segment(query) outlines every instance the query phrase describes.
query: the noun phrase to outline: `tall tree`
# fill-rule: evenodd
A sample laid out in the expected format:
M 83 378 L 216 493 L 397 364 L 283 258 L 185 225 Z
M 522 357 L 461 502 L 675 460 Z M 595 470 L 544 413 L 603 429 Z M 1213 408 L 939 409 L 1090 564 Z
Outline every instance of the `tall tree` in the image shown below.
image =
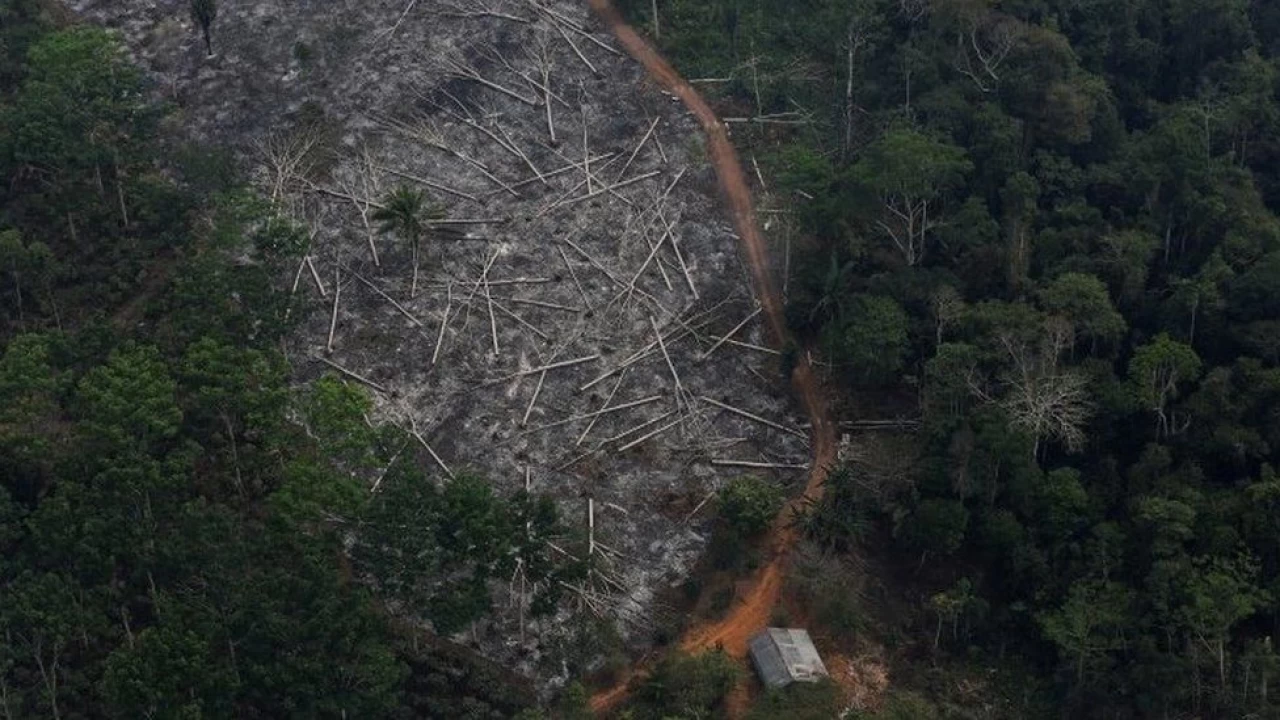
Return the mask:
M 383 208 L 377 209 L 372 217 L 380 223 L 380 233 L 397 233 L 410 247 L 412 259 L 412 276 L 410 297 L 416 296 L 419 268 L 420 243 L 429 221 L 443 218 L 443 210 L 437 206 L 427 205 L 422 193 L 402 185 L 383 198 Z
M 1173 340 L 1164 332 L 1150 342 L 1138 348 L 1129 362 L 1128 377 L 1136 397 L 1143 407 L 1155 414 L 1157 433 L 1162 436 L 1178 429 L 1171 422 L 1168 403 L 1179 396 L 1181 384 L 1198 379 L 1202 365 L 1199 356 L 1188 346 Z
M 1051 314 L 1061 316 L 1070 322 L 1075 336 L 1090 342 L 1095 350 L 1098 342 L 1113 344 L 1122 338 L 1127 329 L 1126 321 L 1113 306 L 1106 287 L 1098 278 L 1088 274 L 1069 272 L 1057 277 L 1039 291 L 1040 305 Z
M 1126 630 L 1132 626 L 1132 609 L 1136 598 L 1133 592 L 1120 583 L 1087 581 L 1074 583 L 1066 600 L 1056 609 L 1040 614 L 1037 619 L 1046 637 L 1057 646 L 1064 658 L 1069 658 L 1075 670 L 1075 680 L 1078 685 L 1084 682 L 1086 670 L 1090 662 L 1122 647 Z
M 201 30 L 206 47 L 207 55 L 213 56 L 211 40 L 211 27 L 217 16 L 216 0 L 191 0 L 190 13 L 193 20 Z
M 915 266 L 925 257 L 927 236 L 942 223 L 941 202 L 950 188 L 959 183 L 972 167 L 963 149 L 912 129 L 892 129 L 868 148 L 850 170 L 852 179 L 871 194 L 878 203 L 871 223 L 892 241 L 907 266 Z

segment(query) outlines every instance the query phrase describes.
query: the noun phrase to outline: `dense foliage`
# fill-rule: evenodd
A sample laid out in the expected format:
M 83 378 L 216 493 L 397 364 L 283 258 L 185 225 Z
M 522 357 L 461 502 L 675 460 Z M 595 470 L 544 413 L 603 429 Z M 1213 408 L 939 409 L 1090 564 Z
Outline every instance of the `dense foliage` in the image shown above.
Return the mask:
M 1040 678 L 1006 716 L 1027 718 L 1043 706 L 1076 717 L 1236 717 L 1276 713 L 1274 644 L 1280 600 L 1279 485 L 1280 445 L 1280 5 L 1258 0 L 631 0 L 624 5 L 686 72 L 720 94 L 738 141 L 755 154 L 771 183 L 769 201 L 790 210 L 809 241 L 794 265 L 789 302 L 792 325 L 823 350 L 855 406 L 921 416 L 916 463 L 903 482 L 843 472 L 808 525 L 816 540 L 834 551 L 856 550 L 870 533 L 892 539 L 891 559 L 919 598 L 914 642 L 937 653 L 1016 656 Z
M 168 148 L 156 130 L 164 112 L 149 102 L 144 81 L 109 33 L 89 27 L 51 28 L 42 1 L 0 2 L 0 468 L 0 718 L 506 718 L 533 704 L 531 693 L 469 652 L 423 632 L 451 633 L 489 612 L 488 578 L 521 563 L 534 587 L 533 614 L 555 609 L 557 580 L 579 571 L 547 555 L 546 539 L 563 533 L 553 504 L 533 497 L 501 498 L 475 477 L 429 478 L 403 430 L 368 425 L 369 399 L 361 389 L 327 376 L 302 389 L 291 385 L 281 341 L 302 308 L 293 305 L 287 286 L 306 236 L 234 183 L 227 161 L 210 148 Z

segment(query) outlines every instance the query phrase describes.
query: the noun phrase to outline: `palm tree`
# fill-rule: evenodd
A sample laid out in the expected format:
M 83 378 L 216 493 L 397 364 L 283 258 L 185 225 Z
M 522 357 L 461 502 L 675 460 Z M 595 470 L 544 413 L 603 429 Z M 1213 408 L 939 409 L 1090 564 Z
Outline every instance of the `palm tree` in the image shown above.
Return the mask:
M 426 204 L 421 192 L 401 185 L 383 199 L 383 207 L 375 211 L 372 217 L 380 223 L 379 232 L 384 234 L 395 233 L 408 243 L 411 250 L 413 271 L 410 298 L 416 295 L 419 265 L 419 243 L 429 221 L 444 218 L 443 210 L 437 206 Z

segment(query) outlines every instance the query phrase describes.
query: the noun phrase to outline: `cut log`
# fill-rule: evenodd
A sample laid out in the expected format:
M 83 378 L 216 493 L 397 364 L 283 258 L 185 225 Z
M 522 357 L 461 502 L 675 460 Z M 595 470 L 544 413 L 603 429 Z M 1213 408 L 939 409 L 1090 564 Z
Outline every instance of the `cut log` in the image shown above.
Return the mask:
M 700 400 L 721 409 L 772 428 L 807 440 L 808 436 L 800 430 L 788 427 L 741 409 L 732 406 L 706 396 L 700 396 Z

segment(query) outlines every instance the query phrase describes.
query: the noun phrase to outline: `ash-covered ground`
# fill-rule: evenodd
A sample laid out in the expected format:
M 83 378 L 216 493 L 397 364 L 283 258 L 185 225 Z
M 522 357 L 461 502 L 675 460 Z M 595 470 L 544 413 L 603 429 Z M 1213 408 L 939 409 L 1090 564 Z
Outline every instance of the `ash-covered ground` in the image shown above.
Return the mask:
M 268 196 L 312 232 L 307 259 L 286 282 L 307 299 L 308 313 L 288 350 L 299 383 L 331 371 L 373 388 L 379 418 L 416 432 L 423 464 L 480 472 L 504 492 L 524 487 L 556 497 L 566 518 L 590 537 L 600 575 L 570 593 L 570 605 L 617 620 L 629 639 L 646 642 L 662 590 L 683 581 L 706 543 L 711 493 L 730 477 L 750 472 L 794 483 L 802 471 L 727 464 L 804 465 L 809 453 L 781 381 L 778 356 L 767 351 L 746 270 L 718 199 L 697 126 L 674 99 L 653 88 L 578 3 L 518 0 L 219 0 L 211 58 L 188 16 L 188 0 L 71 0 L 68 4 L 84 18 L 118 29 L 165 99 L 176 105 L 174 132 L 184 138 L 233 146 Z M 551 649 L 570 631 L 563 619 L 521 624 L 523 595 L 503 586 L 497 619 L 461 639 L 545 681 L 560 671 Z M 372 215 L 388 191 L 402 185 L 420 190 L 442 214 L 424 237 L 415 288 L 410 250 L 399 236 L 378 234 Z

